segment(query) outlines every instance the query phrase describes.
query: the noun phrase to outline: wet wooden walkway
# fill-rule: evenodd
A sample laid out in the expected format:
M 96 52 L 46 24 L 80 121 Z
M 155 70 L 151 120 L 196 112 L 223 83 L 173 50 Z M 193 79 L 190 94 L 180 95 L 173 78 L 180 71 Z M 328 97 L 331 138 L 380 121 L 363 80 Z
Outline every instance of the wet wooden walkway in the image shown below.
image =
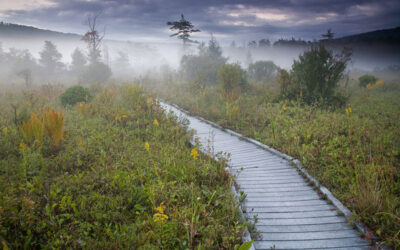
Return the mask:
M 259 238 L 255 239 L 252 248 L 261 249 L 370 249 L 369 244 L 360 237 L 360 233 L 351 227 L 344 216 L 339 215 L 337 208 L 321 198 L 318 194 L 299 173 L 295 167 L 287 160 L 237 136 L 213 126 L 196 117 L 189 116 L 177 109 L 166 104 L 162 104 L 167 110 L 171 110 L 179 116 L 183 116 L 189 120 L 189 127 L 196 131 L 195 135 L 203 146 L 200 150 L 207 153 L 216 154 L 220 152 L 230 153 L 230 164 L 232 174 L 236 176 L 236 182 L 239 188 L 239 192 L 243 191 L 247 195 L 244 205 L 244 215 L 254 222 L 254 215 L 258 218 L 255 230 L 259 232 Z

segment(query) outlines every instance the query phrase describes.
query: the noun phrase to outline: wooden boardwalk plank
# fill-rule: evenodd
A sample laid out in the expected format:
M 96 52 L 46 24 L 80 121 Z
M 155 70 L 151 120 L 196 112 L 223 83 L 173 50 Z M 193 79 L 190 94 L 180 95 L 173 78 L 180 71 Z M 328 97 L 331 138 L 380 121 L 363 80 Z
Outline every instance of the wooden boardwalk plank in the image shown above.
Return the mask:
M 271 249 L 271 247 L 275 247 L 275 249 L 305 249 L 322 248 L 345 247 L 347 250 L 351 247 L 361 247 L 361 246 L 365 247 L 369 245 L 359 237 L 354 237 L 352 238 L 330 239 L 308 240 L 286 241 L 285 240 L 281 241 L 255 241 L 254 244 L 256 249 Z
M 354 230 L 350 229 L 345 229 L 347 230 L 328 231 L 318 232 L 307 232 L 285 233 L 263 233 L 260 235 L 262 240 L 271 241 L 283 241 L 304 240 L 309 240 L 332 239 L 337 239 L 350 238 L 359 237 L 359 233 L 358 235 Z

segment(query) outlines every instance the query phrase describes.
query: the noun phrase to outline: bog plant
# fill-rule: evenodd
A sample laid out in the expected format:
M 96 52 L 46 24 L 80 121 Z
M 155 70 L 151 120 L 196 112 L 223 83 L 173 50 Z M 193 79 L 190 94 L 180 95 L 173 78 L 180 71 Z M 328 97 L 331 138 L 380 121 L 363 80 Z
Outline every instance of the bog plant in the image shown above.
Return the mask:
M 82 86 L 79 85 L 68 88 L 60 97 L 61 102 L 64 106 L 68 105 L 72 106 L 80 102 L 88 102 L 92 97 L 90 90 Z
M 58 147 L 61 141 L 67 133 L 64 130 L 64 117 L 61 112 L 57 112 L 53 110 L 46 109 L 39 115 L 32 113 L 31 118 L 27 121 L 22 123 L 19 129 L 23 138 L 25 142 L 31 145 L 35 142 L 42 146 L 44 135 L 44 130 L 49 137 L 52 146 Z
M 56 147 L 59 147 L 61 141 L 67 133 L 67 132 L 64 131 L 64 116 L 62 113 L 54 111 L 55 110 L 46 109 L 42 114 L 43 120 L 43 124 L 46 131 L 51 140 L 52 145 Z
M 31 144 L 33 144 L 35 141 L 41 145 L 43 141 L 43 137 L 44 131 L 43 121 L 40 116 L 38 116 L 33 113 L 32 112 L 31 117 L 28 121 L 24 122 L 22 122 L 22 124 L 19 128 L 20 131 L 22 136 L 26 143 Z

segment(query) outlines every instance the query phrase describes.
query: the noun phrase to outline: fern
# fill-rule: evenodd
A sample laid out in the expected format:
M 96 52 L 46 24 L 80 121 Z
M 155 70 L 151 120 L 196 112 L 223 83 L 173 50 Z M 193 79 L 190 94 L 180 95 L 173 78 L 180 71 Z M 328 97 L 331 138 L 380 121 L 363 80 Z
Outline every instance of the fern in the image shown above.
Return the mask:
M 64 117 L 62 113 L 47 109 L 42 113 L 44 127 L 51 140 L 52 144 L 57 147 L 60 145 L 60 142 L 67 133 L 68 132 L 64 132 L 63 123 Z
M 37 116 L 33 113 L 32 112 L 31 117 L 28 121 L 22 123 L 22 124 L 19 128 L 23 138 L 27 144 L 32 144 L 36 141 L 41 145 L 43 141 L 44 128 L 43 123 L 39 116 Z

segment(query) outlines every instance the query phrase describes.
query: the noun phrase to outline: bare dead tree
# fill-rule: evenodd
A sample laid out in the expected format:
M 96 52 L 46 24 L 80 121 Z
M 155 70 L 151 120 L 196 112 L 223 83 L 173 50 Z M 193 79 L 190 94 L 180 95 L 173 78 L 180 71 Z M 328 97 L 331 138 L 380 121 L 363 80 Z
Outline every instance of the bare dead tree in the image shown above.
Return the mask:
M 100 15 L 100 13 L 93 16 L 89 16 L 87 20 L 88 25 L 89 29 L 82 38 L 81 40 L 85 41 L 87 43 L 89 51 L 88 58 L 89 56 L 89 62 L 91 63 L 95 63 L 100 61 L 101 55 L 101 44 L 103 39 L 105 35 L 105 29 L 102 34 L 99 33 L 97 29 L 97 20 Z

